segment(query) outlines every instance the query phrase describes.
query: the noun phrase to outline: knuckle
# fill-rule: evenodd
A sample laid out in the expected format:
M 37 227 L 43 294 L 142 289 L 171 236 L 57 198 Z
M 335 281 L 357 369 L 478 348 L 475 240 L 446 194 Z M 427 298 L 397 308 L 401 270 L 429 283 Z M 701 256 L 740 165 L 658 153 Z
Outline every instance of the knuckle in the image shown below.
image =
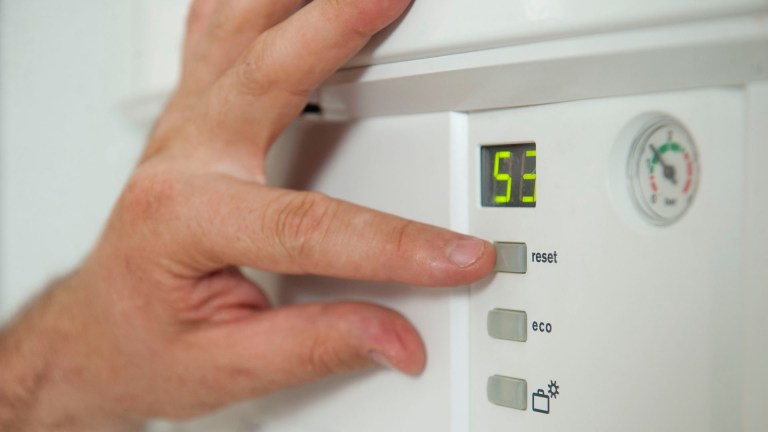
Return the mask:
M 412 237 L 412 232 L 418 228 L 418 224 L 416 222 L 409 220 L 404 220 L 395 226 L 395 232 L 393 238 L 397 239 L 395 245 L 395 254 L 398 256 L 405 256 L 409 251 L 410 240 Z
M 327 344 L 324 339 L 319 338 L 315 338 L 309 346 L 308 356 L 305 363 L 311 375 L 316 376 L 324 376 L 336 373 L 341 372 L 338 357 L 332 349 Z
M 263 35 L 250 51 L 238 64 L 234 71 L 237 91 L 241 94 L 256 99 L 271 93 L 285 95 L 290 100 L 305 100 L 315 88 L 304 79 L 298 79 L 288 70 L 279 67 L 281 63 L 273 52 L 275 46 L 279 46 L 281 44 L 268 40 L 267 35 Z
M 307 357 L 304 363 L 307 367 L 310 374 L 314 376 L 324 376 L 359 369 L 369 363 L 366 357 L 357 349 L 351 339 L 355 339 L 352 334 L 347 334 L 352 330 L 341 328 L 333 328 L 331 332 L 320 332 L 312 338 L 308 346 Z M 343 314 L 344 304 L 322 305 L 321 307 L 329 310 L 328 314 Z M 361 317 L 360 321 L 366 321 Z
M 237 91 L 241 94 L 255 98 L 260 97 L 267 93 L 273 85 L 266 73 L 264 66 L 268 55 L 267 51 L 266 44 L 257 44 L 246 57 L 243 58 L 233 70 L 237 87 Z
M 156 172 L 147 172 L 139 170 L 129 181 L 125 188 L 120 201 L 120 208 L 128 217 L 143 221 L 160 218 L 172 208 L 177 194 L 177 185 L 172 177 Z
M 287 201 L 276 203 L 276 210 L 271 218 L 267 218 L 267 223 L 275 228 L 276 239 L 287 254 L 296 260 L 300 266 L 302 260 L 314 255 L 327 235 L 333 223 L 338 207 L 337 202 L 324 194 L 313 192 L 300 192 L 291 194 Z

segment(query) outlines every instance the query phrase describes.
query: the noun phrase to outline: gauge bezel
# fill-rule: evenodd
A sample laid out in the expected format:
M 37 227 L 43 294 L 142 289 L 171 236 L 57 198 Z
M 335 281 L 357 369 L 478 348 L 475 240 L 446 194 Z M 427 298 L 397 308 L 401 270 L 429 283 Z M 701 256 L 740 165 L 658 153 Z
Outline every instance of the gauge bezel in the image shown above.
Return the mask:
M 678 221 L 687 214 L 693 203 L 698 190 L 700 171 L 698 148 L 692 135 L 682 122 L 669 115 L 657 115 L 644 123 L 634 138 L 627 162 L 627 179 L 633 204 L 647 222 L 657 226 L 668 226 Z M 668 127 L 674 127 L 682 133 L 687 142 L 686 146 L 694 165 L 691 189 L 687 197 L 684 201 L 684 210 L 672 217 L 664 216 L 656 212 L 652 206 L 647 201 L 642 188 L 641 167 L 647 142 L 658 130 Z

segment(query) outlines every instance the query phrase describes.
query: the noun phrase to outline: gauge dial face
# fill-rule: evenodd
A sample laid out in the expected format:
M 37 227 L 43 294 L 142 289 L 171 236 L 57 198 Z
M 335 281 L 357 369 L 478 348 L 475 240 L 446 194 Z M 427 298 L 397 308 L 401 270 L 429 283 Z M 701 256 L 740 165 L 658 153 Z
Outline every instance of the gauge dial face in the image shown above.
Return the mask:
M 655 225 L 668 225 L 678 220 L 690 207 L 697 190 L 700 169 L 697 152 L 694 141 L 681 123 L 669 117 L 658 117 L 646 125 L 640 132 L 634 142 L 628 163 L 628 170 L 630 185 L 635 203 L 646 219 Z

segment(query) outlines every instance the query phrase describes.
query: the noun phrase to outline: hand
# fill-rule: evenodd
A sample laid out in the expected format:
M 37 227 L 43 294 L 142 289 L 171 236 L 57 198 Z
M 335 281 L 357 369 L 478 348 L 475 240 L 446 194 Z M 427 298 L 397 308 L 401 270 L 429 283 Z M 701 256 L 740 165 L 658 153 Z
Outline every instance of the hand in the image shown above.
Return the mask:
M 190 13 L 180 87 L 158 122 L 138 167 L 115 207 L 102 238 L 82 266 L 38 301 L 0 340 L 0 366 L 15 379 L 0 385 L 0 405 L 14 403 L 11 415 L 0 407 L 0 426 L 14 424 L 13 429 L 116 430 L 128 429 L 151 417 L 182 418 L 332 374 L 383 363 L 410 374 L 420 373 L 425 363 L 424 347 L 415 329 L 398 313 L 375 305 L 358 303 L 311 304 L 272 308 L 260 289 L 241 275 L 236 266 L 249 266 L 267 271 L 438 286 L 467 284 L 482 277 L 492 269 L 496 255 L 486 242 L 342 202 L 320 194 L 276 189 L 265 184 L 264 159 L 271 144 L 301 111 L 313 90 L 368 42 L 369 37 L 401 15 L 409 0 L 316 0 L 304 6 L 302 0 L 196 0 Z

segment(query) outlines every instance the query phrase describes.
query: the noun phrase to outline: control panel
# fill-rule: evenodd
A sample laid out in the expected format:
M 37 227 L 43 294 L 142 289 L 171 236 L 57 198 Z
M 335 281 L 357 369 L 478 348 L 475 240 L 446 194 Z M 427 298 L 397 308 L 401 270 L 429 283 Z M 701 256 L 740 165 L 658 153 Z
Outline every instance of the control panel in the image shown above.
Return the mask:
M 470 114 L 467 162 L 470 175 L 470 230 L 474 235 L 495 241 L 497 256 L 496 275 L 472 286 L 470 298 L 470 330 L 471 418 L 473 431 L 540 430 L 697 430 L 711 428 L 712 420 L 702 413 L 716 409 L 721 392 L 739 398 L 741 382 L 726 380 L 739 364 L 726 350 L 726 331 L 719 317 L 738 315 L 725 298 L 739 291 L 731 282 L 729 295 L 722 289 L 730 281 L 737 281 L 736 266 L 730 266 L 714 277 L 709 268 L 736 250 L 733 222 L 740 219 L 739 195 L 726 192 L 741 188 L 740 177 L 732 175 L 741 164 L 738 149 L 724 144 L 742 141 L 740 93 L 724 89 L 597 100 Z M 723 413 L 723 424 L 737 424 L 739 412 Z M 723 386 L 717 393 L 708 390 L 715 382 Z M 713 108 L 701 111 L 701 103 Z

